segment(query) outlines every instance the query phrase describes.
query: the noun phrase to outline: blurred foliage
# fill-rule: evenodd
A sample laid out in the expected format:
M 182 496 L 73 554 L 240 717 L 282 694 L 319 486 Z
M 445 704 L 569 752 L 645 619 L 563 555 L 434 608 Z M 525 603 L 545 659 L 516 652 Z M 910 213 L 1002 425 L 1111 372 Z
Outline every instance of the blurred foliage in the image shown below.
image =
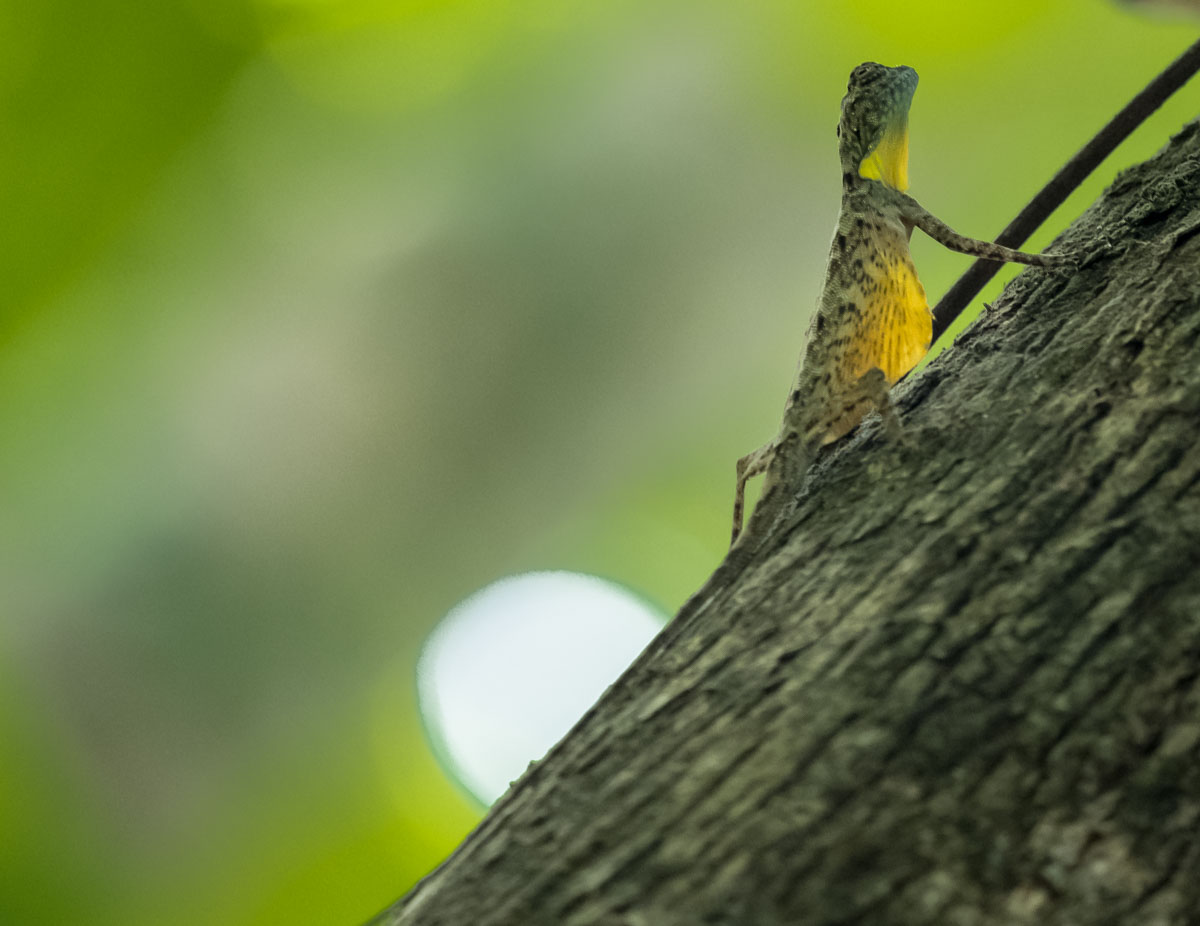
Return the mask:
M 1189 26 L 1148 21 L 1092 0 L 972 5 L 868 3 L 486 0 L 161 0 L 157 2 L 11 0 L 0 6 L 0 194 L 5 205 L 0 318 L 0 852 L 0 923 L 345 923 L 367 918 L 440 860 L 480 816 L 431 759 L 415 710 L 412 670 L 422 638 L 450 605 L 497 576 L 533 568 L 567 568 L 614 577 L 670 609 L 697 586 L 722 552 L 734 459 L 772 433 L 819 280 L 838 197 L 833 127 L 847 72 L 862 59 L 915 65 L 923 79 L 912 110 L 912 193 L 965 234 L 994 235 L 1060 163 L 1193 37 Z M 1186 88 L 1113 159 L 1140 160 L 1197 110 L 1198 89 Z M 933 299 L 967 261 L 917 240 L 914 254 Z M 1031 244 L 1041 248 L 1114 174 L 1110 162 Z

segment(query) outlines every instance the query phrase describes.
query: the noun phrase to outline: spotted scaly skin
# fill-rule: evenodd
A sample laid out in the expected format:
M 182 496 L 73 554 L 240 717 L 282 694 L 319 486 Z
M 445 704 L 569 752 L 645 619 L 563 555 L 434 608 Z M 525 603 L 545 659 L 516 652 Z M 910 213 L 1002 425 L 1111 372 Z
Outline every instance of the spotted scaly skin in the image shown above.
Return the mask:
M 819 449 L 853 429 L 872 408 L 879 410 L 890 433 L 900 437 L 899 424 L 888 400 L 888 389 L 923 357 L 930 345 L 932 316 L 908 249 L 912 228 L 918 227 L 950 249 L 980 257 L 1043 266 L 1057 265 L 1064 259 L 1054 255 L 1032 255 L 957 234 L 903 192 L 907 187 L 908 112 L 919 77 L 911 67 L 888 67 L 868 61 L 852 71 L 838 126 L 843 196 L 818 307 L 808 329 L 806 345 L 777 438 L 738 461 L 733 526 L 734 555 L 728 565 L 745 558 L 772 529 L 785 508 L 789 486 L 793 492 Z M 741 531 L 745 482 L 759 473 L 765 473 L 762 496 L 745 532 Z

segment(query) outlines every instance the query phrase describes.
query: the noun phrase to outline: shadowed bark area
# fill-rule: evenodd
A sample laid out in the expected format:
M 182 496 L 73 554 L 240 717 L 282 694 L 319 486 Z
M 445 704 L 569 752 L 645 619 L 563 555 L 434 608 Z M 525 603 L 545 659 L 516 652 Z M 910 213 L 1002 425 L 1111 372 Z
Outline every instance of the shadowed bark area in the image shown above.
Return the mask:
M 950 351 L 894 392 L 911 448 L 886 442 L 876 418 L 822 456 L 786 528 L 728 586 L 704 589 L 551 754 L 516 783 L 452 857 L 376 922 L 416 926 L 780 924 L 1200 924 L 1200 149 L 1200 121 L 1191 123 L 1155 158 L 1128 171 L 1054 246 L 1082 258 L 1071 271 L 1026 270 Z

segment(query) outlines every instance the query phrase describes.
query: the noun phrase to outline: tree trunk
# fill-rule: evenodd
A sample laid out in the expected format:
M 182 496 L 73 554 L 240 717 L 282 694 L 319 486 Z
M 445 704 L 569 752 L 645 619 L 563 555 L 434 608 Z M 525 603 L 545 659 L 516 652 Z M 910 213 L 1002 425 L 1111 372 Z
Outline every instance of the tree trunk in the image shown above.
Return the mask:
M 814 466 L 790 522 L 732 583 L 706 586 L 555 749 L 517 782 L 452 856 L 376 922 L 417 926 L 645 926 L 847 924 L 1200 924 L 1200 243 L 1200 124 L 1197 120 L 1151 161 L 1130 169 L 1058 240 L 1056 250 L 1081 256 L 1076 270 L 1023 272 L 955 346 L 893 393 L 911 446 L 886 442 L 876 418 L 825 454 Z

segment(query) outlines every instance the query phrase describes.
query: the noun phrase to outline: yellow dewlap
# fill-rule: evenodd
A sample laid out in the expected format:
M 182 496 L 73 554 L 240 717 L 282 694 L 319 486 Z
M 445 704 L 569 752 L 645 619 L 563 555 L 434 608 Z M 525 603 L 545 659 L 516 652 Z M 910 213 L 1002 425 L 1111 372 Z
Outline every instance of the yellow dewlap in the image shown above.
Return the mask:
M 898 190 L 903 191 L 908 188 L 907 166 L 908 162 L 908 134 L 907 115 L 903 119 L 888 127 L 877 146 L 860 164 L 859 173 L 863 178 L 880 180 Z

